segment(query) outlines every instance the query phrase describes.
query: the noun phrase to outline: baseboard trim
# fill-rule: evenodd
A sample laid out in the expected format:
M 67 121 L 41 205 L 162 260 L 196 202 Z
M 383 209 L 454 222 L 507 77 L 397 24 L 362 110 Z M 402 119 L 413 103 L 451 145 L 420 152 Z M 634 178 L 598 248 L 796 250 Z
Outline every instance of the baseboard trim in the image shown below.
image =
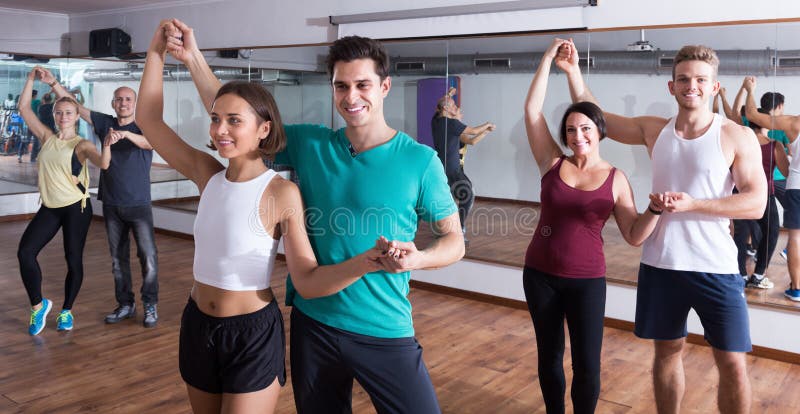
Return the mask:
M 434 284 L 426 282 L 411 280 L 410 287 L 424 290 L 456 297 L 517 309 L 528 310 L 527 303 L 519 300 L 504 298 L 486 294 Z M 753 346 L 753 350 L 750 354 L 754 356 L 795 364 L 800 364 L 800 354 L 761 346 Z M 633 332 L 634 328 L 634 323 L 629 321 L 605 317 L 603 326 Z M 698 345 L 709 346 L 702 335 L 690 333 L 687 338 L 687 342 Z
M 181 232 L 155 227 L 154 230 L 155 233 L 161 234 L 181 239 L 187 240 L 194 241 L 194 238 L 192 234 L 188 234 Z
M 32 219 L 35 215 L 35 213 L 25 213 L 23 214 L 18 214 L 12 215 L 0 216 L 0 223 L 8 222 L 21 221 L 26 221 Z
M 499 202 L 536 207 L 540 207 L 540 202 L 523 200 L 512 199 L 502 198 L 498 198 L 482 196 L 475 196 L 475 200 L 478 201 Z

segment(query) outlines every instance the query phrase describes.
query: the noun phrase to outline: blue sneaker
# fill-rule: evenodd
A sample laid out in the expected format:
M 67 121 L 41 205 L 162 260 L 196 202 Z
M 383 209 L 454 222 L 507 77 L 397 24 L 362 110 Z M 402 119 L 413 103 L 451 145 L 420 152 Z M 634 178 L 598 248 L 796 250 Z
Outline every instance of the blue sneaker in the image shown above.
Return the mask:
M 38 335 L 44 328 L 46 324 L 46 316 L 50 311 L 52 307 L 52 302 L 44 297 L 42 300 L 42 307 L 37 310 L 32 310 L 31 313 L 29 325 L 29 335 Z
M 72 314 L 70 310 L 62 310 L 57 318 L 58 323 L 57 328 L 58 331 L 68 331 L 73 329 L 73 325 L 74 319 Z
M 780 252 L 780 256 L 785 260 L 788 260 L 788 253 L 787 248 L 785 248 Z
M 793 289 L 790 287 L 789 289 L 785 290 L 784 294 L 786 298 L 787 298 L 791 300 L 800 302 L 800 289 Z

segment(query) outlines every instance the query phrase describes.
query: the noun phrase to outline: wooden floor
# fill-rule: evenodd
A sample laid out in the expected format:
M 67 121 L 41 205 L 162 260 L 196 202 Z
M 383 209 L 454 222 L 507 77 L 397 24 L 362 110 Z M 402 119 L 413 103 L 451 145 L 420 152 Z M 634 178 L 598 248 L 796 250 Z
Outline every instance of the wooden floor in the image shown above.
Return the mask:
M 469 241 L 465 257 L 471 259 L 520 267 L 524 267 L 524 257 L 533 232 L 538 222 L 538 206 L 502 201 L 477 200 L 468 218 L 466 237 Z M 610 281 L 632 285 L 636 284 L 641 252 L 641 248 L 628 245 L 622 237 L 612 216 L 603 231 L 604 246 L 607 265 L 607 277 Z M 800 311 L 800 302 L 794 302 L 784 297 L 783 292 L 789 284 L 789 276 L 785 260 L 778 253 L 786 244 L 786 233 L 782 232 L 779 237 L 778 246 L 768 268 L 767 275 L 774 283 L 775 287 L 771 289 L 746 289 L 748 303 Z M 161 200 L 154 204 L 193 211 L 197 208 L 197 200 Z M 422 221 L 416 239 L 418 245 L 424 246 L 432 240 L 433 236 L 428 226 Z M 749 262 L 749 269 L 752 274 L 753 263 Z
M 4 270 L 0 285 L 0 413 L 184 413 L 191 412 L 177 366 L 177 347 L 180 313 L 186 301 L 191 283 L 193 242 L 157 234 L 160 263 L 160 319 L 158 327 L 149 330 L 141 327 L 141 311 L 136 321 L 129 320 L 113 326 L 103 324 L 103 316 L 115 307 L 110 262 L 102 222 L 94 221 L 85 252 L 85 281 L 75 305 L 75 331 L 64 333 L 55 331 L 55 312 L 51 313 L 45 330 L 37 337 L 27 335 L 29 308 L 19 275 L 15 251 L 26 222 L 0 223 L 0 265 Z M 419 342 L 426 348 L 424 356 L 444 413 L 545 413 L 536 374 L 536 350 L 531 321 L 525 311 L 414 289 L 410 293 Z M 597 413 L 654 413 L 650 375 L 651 345 L 628 332 L 607 328 L 604 341 L 601 398 Z M 754 413 L 800 413 L 800 366 L 749 356 L 750 375 L 754 391 Z M 685 358 L 688 381 L 683 413 L 714 413 L 717 375 L 709 348 L 689 344 Z M 44 294 L 54 301 L 56 313 L 63 296 L 64 265 L 61 239 L 58 235 L 39 256 L 44 275 Z M 356 385 L 354 392 L 354 413 L 375 412 L 363 390 Z M 280 395 L 278 413 L 294 413 L 290 381 Z M 274 288 L 281 303 L 284 295 L 284 279 L 276 276 Z M 284 275 L 286 270 L 284 263 L 277 263 L 275 275 Z M 289 309 L 283 309 L 288 328 Z M 137 290 L 141 278 L 134 279 Z M 567 355 L 565 367 L 571 366 Z

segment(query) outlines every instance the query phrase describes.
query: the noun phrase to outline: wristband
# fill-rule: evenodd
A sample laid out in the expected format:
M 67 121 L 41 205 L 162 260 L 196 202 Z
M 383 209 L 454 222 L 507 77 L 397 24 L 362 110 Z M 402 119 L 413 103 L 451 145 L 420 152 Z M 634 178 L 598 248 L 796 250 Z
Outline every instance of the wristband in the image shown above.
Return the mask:
M 48 84 L 51 88 L 55 87 L 53 86 L 58 82 L 54 80 L 52 83 L 48 83 Z
M 660 215 L 664 212 L 662 211 L 660 211 L 654 210 L 649 204 L 648 206 L 648 210 L 654 215 Z

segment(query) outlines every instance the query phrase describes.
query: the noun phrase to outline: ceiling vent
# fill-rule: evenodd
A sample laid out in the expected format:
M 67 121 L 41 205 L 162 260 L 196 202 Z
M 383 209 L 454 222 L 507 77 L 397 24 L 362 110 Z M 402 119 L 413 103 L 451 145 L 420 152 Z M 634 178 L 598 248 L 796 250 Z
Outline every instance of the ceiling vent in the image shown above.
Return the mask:
M 490 68 L 495 69 L 509 69 L 511 66 L 511 58 L 476 58 L 472 61 L 475 68 L 482 68 L 486 69 Z
M 674 63 L 674 56 L 663 56 L 658 58 L 658 66 L 661 68 L 672 68 L 672 67 Z
M 773 57 L 772 62 L 773 60 L 773 65 L 780 69 L 792 68 L 793 69 L 800 68 L 800 56 L 787 56 L 783 57 L 776 57 L 778 58 Z
M 395 70 L 398 72 L 421 71 L 425 70 L 425 61 L 406 61 L 404 62 L 395 62 Z

